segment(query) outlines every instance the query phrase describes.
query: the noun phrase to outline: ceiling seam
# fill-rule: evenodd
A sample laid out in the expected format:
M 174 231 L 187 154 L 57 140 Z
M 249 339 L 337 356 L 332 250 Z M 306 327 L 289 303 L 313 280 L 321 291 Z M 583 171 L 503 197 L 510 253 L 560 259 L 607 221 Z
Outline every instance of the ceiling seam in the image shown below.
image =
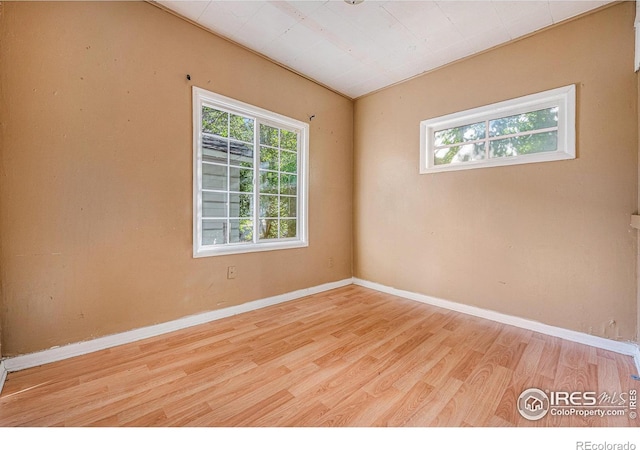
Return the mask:
M 222 35 L 217 33 L 210 29 L 168 8 L 157 2 L 157 0 L 144 0 L 145 3 L 149 4 L 186 22 L 227 42 L 235 45 L 253 54 L 278 66 L 328 90 L 348 100 L 353 102 L 355 98 L 350 96 L 335 89 L 296 70 L 265 55 L 247 47 Z

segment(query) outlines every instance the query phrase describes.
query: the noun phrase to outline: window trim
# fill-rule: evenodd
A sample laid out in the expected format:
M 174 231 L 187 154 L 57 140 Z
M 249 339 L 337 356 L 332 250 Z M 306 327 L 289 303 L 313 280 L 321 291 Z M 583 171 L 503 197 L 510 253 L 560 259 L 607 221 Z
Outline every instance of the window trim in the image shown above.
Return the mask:
M 194 258 L 308 247 L 308 184 L 309 174 L 308 165 L 309 143 L 309 125 L 304 122 L 194 86 L 192 90 L 193 126 L 193 254 Z M 202 143 L 201 134 L 203 105 L 211 106 L 257 119 L 261 123 L 287 129 L 299 131 L 298 171 L 297 220 L 298 237 L 247 243 L 231 243 L 216 245 L 202 245 Z M 258 203 L 259 193 L 256 189 L 258 185 L 258 169 L 256 164 L 259 159 L 259 144 L 254 151 L 254 193 L 256 200 L 253 207 L 258 210 Z M 254 222 L 254 236 L 257 232 L 259 224 Z
M 541 162 L 575 159 L 576 155 L 575 142 L 575 84 L 500 102 L 421 121 L 420 126 L 420 174 L 443 172 Z M 558 147 L 556 151 L 504 157 L 453 164 L 434 165 L 434 133 L 441 130 L 509 116 L 547 108 L 555 106 L 559 107 L 558 118 Z

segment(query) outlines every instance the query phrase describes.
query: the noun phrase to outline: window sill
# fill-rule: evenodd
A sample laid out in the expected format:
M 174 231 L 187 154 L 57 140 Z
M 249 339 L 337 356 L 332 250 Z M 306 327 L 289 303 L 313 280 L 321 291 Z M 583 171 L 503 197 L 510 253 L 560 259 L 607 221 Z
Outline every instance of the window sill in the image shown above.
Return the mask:
M 194 249 L 193 257 L 196 258 L 218 256 L 268 251 L 282 250 L 308 247 L 308 242 L 296 240 L 290 241 L 282 241 L 270 243 L 254 244 L 248 244 L 226 245 L 214 248 L 212 247 L 202 247 Z
M 575 156 L 564 152 L 555 152 L 553 153 L 540 153 L 527 155 L 504 157 L 474 162 L 467 162 L 459 164 L 451 164 L 441 165 L 423 168 L 420 172 L 422 174 L 455 171 L 482 168 L 495 167 L 533 163 L 537 163 L 555 161 L 575 159 Z

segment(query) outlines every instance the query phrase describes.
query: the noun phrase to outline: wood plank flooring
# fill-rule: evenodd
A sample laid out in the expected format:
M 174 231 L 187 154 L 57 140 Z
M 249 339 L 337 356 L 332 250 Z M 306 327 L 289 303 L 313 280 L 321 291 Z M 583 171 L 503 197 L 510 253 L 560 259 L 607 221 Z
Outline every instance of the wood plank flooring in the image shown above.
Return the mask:
M 535 387 L 545 390 L 588 390 L 611 393 L 640 388 L 640 382 L 630 379 L 636 371 L 632 358 L 354 286 L 350 286 L 126 345 L 10 374 L 0 397 L 0 426 L 285 426 L 290 427 L 327 426 L 639 426 L 640 420 L 622 416 L 609 417 L 547 416 L 535 423 L 522 418 L 515 408 L 519 394 L 526 388 Z

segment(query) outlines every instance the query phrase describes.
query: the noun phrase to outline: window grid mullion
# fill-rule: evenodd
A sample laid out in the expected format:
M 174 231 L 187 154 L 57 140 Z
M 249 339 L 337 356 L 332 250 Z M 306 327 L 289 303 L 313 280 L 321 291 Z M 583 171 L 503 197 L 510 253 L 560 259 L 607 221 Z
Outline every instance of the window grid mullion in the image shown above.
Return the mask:
M 490 131 L 489 124 L 489 120 L 488 118 L 485 122 L 485 160 L 488 160 L 490 156 L 489 149 L 489 139 Z
M 280 205 L 281 205 L 280 201 L 281 185 L 280 187 L 281 179 L 281 172 L 280 170 L 282 166 L 281 163 L 281 130 L 278 126 L 278 164 L 277 168 L 278 170 L 277 175 L 278 179 L 277 198 L 277 218 L 278 216 L 277 225 L 277 235 L 276 239 L 280 239 L 281 234 L 280 233 L 280 227 L 281 223 L 280 218 Z
M 300 162 L 300 155 L 302 150 L 301 137 L 300 133 L 296 132 L 296 194 L 296 237 L 300 236 L 301 227 L 301 223 L 300 218 L 302 217 L 301 212 L 301 203 L 299 200 L 298 193 L 302 192 L 302 178 L 300 175 L 301 171 Z
M 231 113 L 227 112 L 227 175 L 226 180 L 227 184 L 226 201 L 226 243 L 230 243 L 231 234 L 230 231 L 230 202 L 230 180 L 231 176 L 230 172 L 231 146 Z
M 259 161 L 260 163 L 260 154 L 261 150 L 260 143 L 260 128 L 262 124 L 260 120 L 256 117 L 254 120 L 254 151 L 253 184 L 254 205 L 253 218 L 253 234 L 252 243 L 257 244 L 259 240 L 259 219 L 260 199 L 259 190 L 260 168 Z
M 555 126 L 556 127 L 551 127 L 533 130 L 524 131 L 522 132 L 505 135 L 496 136 L 488 139 L 492 141 L 503 139 L 518 137 L 544 133 L 547 132 L 557 131 L 559 127 Z
M 457 142 L 457 143 L 438 146 L 434 146 L 434 150 L 440 150 L 459 146 L 482 143 L 487 143 L 492 141 L 510 138 L 525 136 L 542 133 L 555 131 L 559 130 L 557 126 L 555 127 L 550 127 L 526 131 L 504 135 L 489 137 L 488 131 L 485 138 L 476 140 Z M 485 122 L 487 130 L 489 129 L 489 120 L 486 120 Z M 464 124 L 458 126 L 464 126 Z M 438 131 L 434 131 L 434 134 Z
M 447 148 L 472 144 L 482 143 L 486 141 L 486 137 L 482 139 L 478 139 L 469 141 L 464 141 L 440 146 L 436 146 L 435 145 L 434 150 L 439 150 Z M 437 132 L 434 132 L 434 136 L 435 134 Z

